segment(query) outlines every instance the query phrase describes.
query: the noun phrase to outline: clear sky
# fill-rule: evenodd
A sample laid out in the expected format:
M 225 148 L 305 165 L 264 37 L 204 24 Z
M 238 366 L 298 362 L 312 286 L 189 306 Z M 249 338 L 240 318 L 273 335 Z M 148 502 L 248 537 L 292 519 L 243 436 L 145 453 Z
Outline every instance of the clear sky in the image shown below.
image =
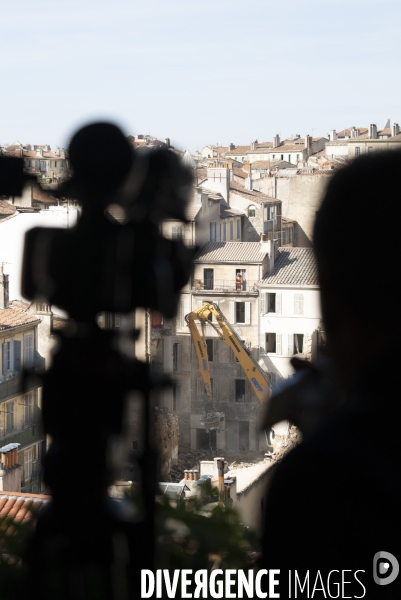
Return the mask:
M 177 147 L 193 151 L 208 143 L 237 144 L 269 140 L 278 132 L 283 137 L 292 133 L 324 135 L 332 128 L 339 130 L 347 126 L 364 126 L 375 121 L 381 127 L 387 117 L 401 124 L 400 34 L 401 3 L 397 0 L 285 0 L 204 0 L 196 2 L 188 0 L 0 0 L 0 143 L 25 142 L 65 146 L 72 133 L 80 124 L 100 118 L 118 122 L 127 134 L 150 133 L 162 139 L 168 136 Z

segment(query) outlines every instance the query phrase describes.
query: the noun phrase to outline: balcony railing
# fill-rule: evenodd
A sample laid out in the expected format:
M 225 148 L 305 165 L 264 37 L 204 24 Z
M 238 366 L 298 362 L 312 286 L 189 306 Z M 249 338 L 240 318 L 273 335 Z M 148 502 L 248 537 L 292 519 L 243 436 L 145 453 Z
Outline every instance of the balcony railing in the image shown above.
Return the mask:
M 19 451 L 25 447 L 38 442 L 44 439 L 44 435 L 43 426 L 40 421 L 22 431 L 8 435 L 6 434 L 4 438 L 0 438 L 0 444 L 1 446 L 12 443 L 20 443 Z
M 19 375 L 11 378 L 7 380 L 4 380 L 5 376 L 1 374 L 0 379 L 0 401 L 2 401 L 17 395 L 30 391 L 39 387 L 35 381 L 27 379 L 25 389 L 22 393 L 22 377 Z
M 216 292 L 233 292 L 240 293 L 245 292 L 249 293 L 250 292 L 254 293 L 258 291 L 257 286 L 257 281 L 242 280 L 241 282 L 237 282 L 235 279 L 229 280 L 223 280 L 203 279 L 205 280 L 195 279 L 192 285 L 192 291 L 197 292 L 213 291 Z

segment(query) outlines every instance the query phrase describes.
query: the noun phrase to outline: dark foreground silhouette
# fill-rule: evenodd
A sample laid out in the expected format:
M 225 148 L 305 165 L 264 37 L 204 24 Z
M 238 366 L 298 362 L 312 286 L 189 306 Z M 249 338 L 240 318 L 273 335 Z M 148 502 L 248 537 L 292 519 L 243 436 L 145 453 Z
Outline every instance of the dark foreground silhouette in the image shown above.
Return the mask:
M 333 381 L 341 406 L 305 437 L 303 442 L 288 455 L 278 467 L 268 494 L 263 542 L 263 567 L 280 569 L 283 575 L 294 569 L 303 574 L 303 582 L 308 569 L 312 588 L 319 570 L 325 582 L 331 570 L 339 570 L 331 574 L 331 581 L 348 581 L 335 597 L 334 582 L 331 589 L 332 597 L 400 598 L 401 576 L 386 585 L 384 580 L 397 570 L 395 561 L 379 559 L 375 568 L 382 585 L 373 582 L 374 556 L 381 551 L 389 552 L 401 563 L 400 390 L 399 345 L 401 326 L 398 280 L 400 275 L 398 223 L 401 216 L 401 198 L 398 174 L 401 166 L 401 153 L 395 151 L 358 159 L 340 171 L 331 179 L 315 223 L 314 240 L 321 290 L 322 311 L 327 337 L 327 348 L 334 373 Z M 282 576 L 281 597 L 288 597 L 288 577 Z M 314 598 L 325 597 L 322 591 L 316 591 Z M 355 579 L 356 570 L 361 570 L 357 576 L 362 584 Z M 297 597 L 309 597 L 299 592 Z

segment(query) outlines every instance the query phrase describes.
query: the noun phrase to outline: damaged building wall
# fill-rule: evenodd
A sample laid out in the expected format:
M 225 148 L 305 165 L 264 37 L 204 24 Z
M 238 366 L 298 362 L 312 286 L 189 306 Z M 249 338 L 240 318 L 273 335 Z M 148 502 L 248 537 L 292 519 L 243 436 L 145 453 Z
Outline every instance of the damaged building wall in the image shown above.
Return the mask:
M 156 409 L 152 417 L 152 429 L 158 450 L 159 470 L 159 477 L 162 481 L 166 480 L 167 476 L 173 465 L 177 464 L 178 458 L 179 430 L 178 417 L 166 411 Z

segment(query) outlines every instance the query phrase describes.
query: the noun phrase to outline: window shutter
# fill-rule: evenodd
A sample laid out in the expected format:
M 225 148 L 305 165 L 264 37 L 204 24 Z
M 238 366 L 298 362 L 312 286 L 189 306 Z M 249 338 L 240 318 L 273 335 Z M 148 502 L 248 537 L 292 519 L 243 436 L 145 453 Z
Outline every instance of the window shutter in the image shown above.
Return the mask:
M 276 336 L 276 354 L 282 355 L 282 335 L 281 333 L 277 333 Z
M 294 315 L 303 315 L 304 313 L 304 295 L 302 294 L 294 294 Z
M 260 333 L 260 354 L 265 354 L 266 352 L 266 333 Z M 276 343 L 277 345 L 277 341 L 276 339 Z
M 261 312 L 262 314 L 266 314 L 267 312 L 267 293 L 262 293 L 261 296 Z
M 230 301 L 229 304 L 229 321 L 231 324 L 235 324 L 235 303 L 234 301 Z
M 13 370 L 18 372 L 21 371 L 21 341 L 14 341 L 13 344 Z
M 299 313 L 300 315 L 304 315 L 304 294 L 300 294 L 299 297 Z
M 288 356 L 292 356 L 293 355 L 294 343 L 294 335 L 292 334 L 288 334 L 288 350 L 287 354 Z
M 2 373 L 5 374 L 7 373 L 7 351 L 8 349 L 7 342 L 6 342 L 2 344 Z
M 282 295 L 281 293 L 277 293 L 276 296 L 276 314 L 282 314 Z
M 249 302 L 245 302 L 245 323 L 250 325 L 251 323 L 251 303 Z

